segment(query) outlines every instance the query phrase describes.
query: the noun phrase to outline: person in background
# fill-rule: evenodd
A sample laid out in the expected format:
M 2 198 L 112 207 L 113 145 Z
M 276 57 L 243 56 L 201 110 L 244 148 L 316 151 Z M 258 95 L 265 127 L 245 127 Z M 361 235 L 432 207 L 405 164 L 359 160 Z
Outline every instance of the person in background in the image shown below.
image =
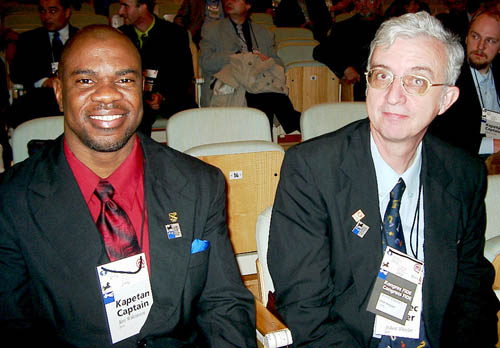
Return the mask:
M 314 48 L 313 55 L 314 59 L 328 66 L 334 74 L 349 84 L 353 84 L 354 101 L 365 101 L 366 84 L 362 75 L 366 68 L 369 45 L 383 18 L 379 15 L 381 0 L 354 0 L 356 15 L 348 19 L 333 25 L 331 32 L 325 41 Z
M 460 95 L 456 103 L 442 115 L 438 116 L 431 125 L 430 132 L 456 146 L 463 148 L 471 153 L 487 156 L 500 150 L 500 139 L 486 138 L 481 130 L 483 109 L 500 113 L 500 62 L 498 55 L 500 48 L 500 12 L 494 9 L 489 11 L 479 12 L 471 21 L 466 39 L 466 57 L 459 77 L 456 84 L 460 89 Z
M 154 5 L 154 0 L 120 0 L 119 15 L 125 19 L 125 25 L 118 29 L 130 38 L 141 54 L 143 72 L 145 76 L 144 115 L 140 130 L 145 134 L 150 135 L 152 131 L 152 126 L 158 117 L 168 118 L 179 111 L 197 107 L 194 97 L 193 79 L 194 75 L 191 51 L 189 45 L 189 37 L 187 31 L 175 24 L 159 18 L 153 13 Z
M 200 46 L 200 63 L 204 76 L 205 81 L 202 93 L 202 106 L 210 106 L 215 78 L 214 75 L 222 70 L 230 61 L 230 56 L 250 53 L 259 57 L 264 62 L 272 58 L 275 64 L 282 66 L 282 63 L 275 51 L 273 34 L 264 27 L 249 20 L 251 5 L 249 0 L 224 0 L 224 9 L 227 17 L 220 21 L 203 26 L 202 39 Z M 274 92 L 252 93 L 246 91 L 244 100 L 248 106 L 265 112 L 271 124 L 275 115 L 287 134 L 300 129 L 300 112 L 295 110 L 287 94 Z
M 39 0 L 39 10 L 42 27 L 37 28 L 20 34 L 16 44 L 15 54 L 10 69 L 10 78 L 13 83 L 22 85 L 26 92 L 25 96 L 16 100 L 9 112 L 9 125 L 14 128 L 25 121 L 38 117 L 52 116 L 61 114 L 53 92 L 53 83 L 56 77 L 61 52 L 65 43 L 77 32 L 78 28 L 72 26 L 69 22 L 72 13 L 69 0 Z
M 332 24 L 332 19 L 325 2 L 321 0 L 282 0 L 276 9 L 274 22 L 277 27 L 300 27 L 310 29 L 313 33 L 315 39 L 321 42 L 327 37 L 327 34 Z

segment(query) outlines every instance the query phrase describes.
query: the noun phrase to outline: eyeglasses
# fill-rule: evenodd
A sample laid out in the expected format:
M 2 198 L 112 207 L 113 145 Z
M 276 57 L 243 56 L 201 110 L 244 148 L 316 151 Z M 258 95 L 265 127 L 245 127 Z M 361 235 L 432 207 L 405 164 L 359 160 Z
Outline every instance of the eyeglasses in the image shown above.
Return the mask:
M 436 86 L 448 86 L 448 84 L 433 84 L 425 77 L 412 74 L 409 74 L 399 77 L 402 88 L 407 95 L 414 95 L 423 96 L 428 93 L 430 88 Z M 374 68 L 365 73 L 367 82 L 370 87 L 377 89 L 385 89 L 389 87 L 397 76 L 387 69 L 381 68 Z

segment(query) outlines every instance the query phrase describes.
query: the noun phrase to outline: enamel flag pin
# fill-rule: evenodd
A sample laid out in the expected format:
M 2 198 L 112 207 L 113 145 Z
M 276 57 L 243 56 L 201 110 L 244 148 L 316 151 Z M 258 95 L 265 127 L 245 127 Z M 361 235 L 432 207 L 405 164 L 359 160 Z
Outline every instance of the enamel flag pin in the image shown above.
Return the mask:
M 353 228 L 352 232 L 358 236 L 358 237 L 363 238 L 367 231 L 369 230 L 369 226 L 365 224 L 361 221 L 365 216 L 361 209 L 358 209 L 352 216 L 356 223 L 355 227 Z

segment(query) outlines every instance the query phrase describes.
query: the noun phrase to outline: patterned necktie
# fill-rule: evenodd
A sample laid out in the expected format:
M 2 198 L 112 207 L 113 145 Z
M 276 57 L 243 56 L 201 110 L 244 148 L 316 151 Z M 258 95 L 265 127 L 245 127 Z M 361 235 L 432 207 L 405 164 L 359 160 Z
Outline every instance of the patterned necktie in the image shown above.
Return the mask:
M 384 217 L 382 241 L 383 251 L 389 246 L 406 253 L 406 249 L 401 221 L 400 214 L 400 210 L 401 200 L 406 187 L 406 185 L 401 177 L 390 193 L 390 199 Z M 420 326 L 420 335 L 419 339 L 402 338 L 393 336 L 382 336 L 381 340 L 378 346 L 380 348 L 414 348 L 421 347 L 430 348 L 427 340 L 423 323 L 423 315 L 421 315 Z
M 400 178 L 395 186 L 390 193 L 390 199 L 384 216 L 382 241 L 383 251 L 385 251 L 386 247 L 390 246 L 402 252 L 406 253 L 406 250 L 399 209 L 400 211 L 401 199 L 405 190 L 406 186 L 402 178 Z
M 107 253 L 111 261 L 117 260 L 140 253 L 140 249 L 134 228 L 124 210 L 113 200 L 114 190 L 113 186 L 107 180 L 101 180 L 93 193 L 101 200 L 101 210 L 96 222 L 97 227 L 102 234 Z
M 238 36 L 241 42 L 240 43 L 240 48 L 242 53 L 244 53 L 249 52 L 247 43 L 244 35 L 243 28 L 241 24 L 237 24 L 236 27 Z
M 55 31 L 53 34 L 52 45 L 52 50 L 53 54 L 54 62 L 59 62 L 60 56 L 62 52 L 63 46 L 63 44 L 60 38 L 60 35 L 58 31 Z

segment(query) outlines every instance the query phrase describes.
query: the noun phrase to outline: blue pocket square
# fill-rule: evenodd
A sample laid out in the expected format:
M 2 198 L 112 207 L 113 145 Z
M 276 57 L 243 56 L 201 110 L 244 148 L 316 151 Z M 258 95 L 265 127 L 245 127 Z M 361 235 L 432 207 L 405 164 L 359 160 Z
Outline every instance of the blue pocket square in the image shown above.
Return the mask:
M 191 254 L 193 254 L 204 251 L 208 249 L 210 245 L 210 242 L 206 240 L 194 239 L 196 240 L 193 240 L 191 248 Z

